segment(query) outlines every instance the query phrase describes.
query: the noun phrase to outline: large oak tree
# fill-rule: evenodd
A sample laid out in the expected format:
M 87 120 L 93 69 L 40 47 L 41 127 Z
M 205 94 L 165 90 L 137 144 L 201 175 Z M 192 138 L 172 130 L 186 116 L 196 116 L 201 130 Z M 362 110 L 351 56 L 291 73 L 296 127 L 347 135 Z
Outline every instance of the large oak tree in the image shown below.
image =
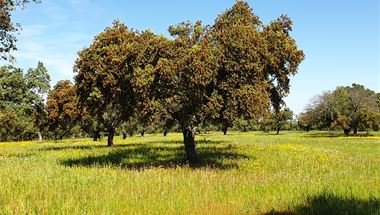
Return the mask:
M 298 65 L 303 59 L 303 53 L 298 49 L 290 34 L 292 24 L 289 18 L 283 16 L 267 26 L 263 25 L 246 2 L 238 0 L 233 7 L 220 15 L 212 26 L 202 26 L 200 20 L 194 23 L 184 22 L 169 27 L 170 39 L 156 35 L 149 31 L 138 32 L 129 29 L 123 24 L 117 21 L 103 32 L 96 36 L 90 47 L 81 51 L 75 65 L 76 78 L 76 86 L 80 102 L 86 104 L 91 115 L 104 124 L 109 133 L 108 145 L 112 146 L 114 128 L 123 121 L 127 121 L 133 116 L 137 116 L 140 122 L 147 125 L 159 121 L 169 127 L 172 122 L 178 122 L 183 131 L 186 160 L 194 164 L 197 159 L 195 148 L 195 129 L 198 124 L 211 122 L 222 125 L 225 130 L 232 125 L 233 120 L 238 118 L 262 120 L 270 113 L 270 103 L 278 111 L 283 98 L 289 93 L 289 77 L 297 72 Z

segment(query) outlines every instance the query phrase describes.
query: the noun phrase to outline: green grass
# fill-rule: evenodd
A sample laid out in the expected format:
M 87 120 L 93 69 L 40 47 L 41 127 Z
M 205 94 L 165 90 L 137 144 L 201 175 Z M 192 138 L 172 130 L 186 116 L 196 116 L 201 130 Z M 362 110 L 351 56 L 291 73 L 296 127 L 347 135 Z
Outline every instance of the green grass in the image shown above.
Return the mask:
M 116 147 L 110 148 L 105 147 L 105 139 L 97 143 L 87 139 L 39 143 L 34 142 L 0 143 L 0 214 L 380 214 L 380 135 L 365 137 L 343 137 L 321 133 L 286 133 L 275 135 L 258 132 L 230 133 L 224 137 L 220 132 L 197 136 L 197 147 L 200 163 L 194 168 L 182 163 L 184 156 L 181 134 L 170 134 L 166 137 L 159 135 L 149 135 L 143 138 L 135 137 L 124 140 L 116 138 Z

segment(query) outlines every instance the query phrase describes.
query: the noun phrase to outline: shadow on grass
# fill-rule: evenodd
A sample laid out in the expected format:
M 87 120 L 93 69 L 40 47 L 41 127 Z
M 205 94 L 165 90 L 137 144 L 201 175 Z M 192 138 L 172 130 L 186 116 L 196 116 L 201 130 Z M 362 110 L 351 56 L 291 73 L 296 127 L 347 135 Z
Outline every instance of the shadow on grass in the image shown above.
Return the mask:
M 39 151 L 54 151 L 73 150 L 91 150 L 95 149 L 110 148 L 105 144 L 103 145 L 70 145 L 52 146 L 48 146 L 40 148 Z M 111 148 L 120 148 L 133 147 L 142 144 L 122 144 L 118 145 L 115 145 Z
M 52 151 L 73 150 L 89 150 L 105 148 L 109 148 L 106 144 L 105 142 L 104 145 L 95 145 L 91 144 L 85 145 L 73 145 L 75 144 L 67 145 L 61 145 L 57 144 L 57 146 L 45 146 L 39 149 L 39 151 Z M 170 140 L 167 140 L 163 141 L 145 141 L 141 143 L 127 143 L 128 144 L 122 143 L 117 143 L 111 148 L 123 148 L 139 146 L 149 144 L 153 144 L 151 145 L 158 144 L 172 144 L 183 145 L 183 141 Z M 196 140 L 197 144 L 207 145 L 220 144 L 224 142 L 220 141 L 213 141 L 205 139 L 201 140 Z M 124 140 L 123 142 L 127 141 L 128 142 L 128 140 Z M 96 143 L 100 143 L 98 142 L 93 142 Z
M 303 135 L 303 137 L 318 138 L 328 138 L 345 137 L 366 137 L 375 136 L 372 134 L 364 133 L 352 134 L 346 135 L 342 132 L 331 132 L 326 131 L 326 132 L 311 133 L 307 133 Z
M 367 200 L 362 200 L 354 198 L 346 198 L 338 197 L 332 194 L 325 193 L 309 198 L 308 197 L 306 204 L 301 206 L 296 207 L 293 211 L 270 211 L 264 215 L 350 215 L 354 215 L 358 214 L 363 215 L 371 215 L 380 214 L 380 200 L 374 198 Z
M 108 166 L 131 170 L 141 170 L 158 167 L 161 168 L 175 168 L 190 165 L 183 161 L 185 156 L 183 146 L 161 146 L 159 147 L 148 144 L 137 144 L 133 146 L 112 150 L 108 154 L 77 158 L 75 159 L 70 159 L 61 161 L 62 165 L 70 167 L 84 166 L 85 167 L 104 167 Z M 231 147 L 225 147 L 206 146 L 202 147 L 198 147 L 197 151 L 198 155 L 198 162 L 190 167 L 194 168 L 231 169 L 234 168 L 238 168 L 236 161 L 240 159 L 250 159 L 252 158 L 242 154 L 235 153 Z

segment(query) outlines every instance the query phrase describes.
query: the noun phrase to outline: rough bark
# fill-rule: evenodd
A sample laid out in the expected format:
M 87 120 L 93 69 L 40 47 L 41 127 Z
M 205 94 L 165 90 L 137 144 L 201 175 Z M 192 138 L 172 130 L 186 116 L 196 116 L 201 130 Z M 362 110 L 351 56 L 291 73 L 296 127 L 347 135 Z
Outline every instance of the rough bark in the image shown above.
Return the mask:
M 187 160 L 190 164 L 191 165 L 196 163 L 197 161 L 197 154 L 195 148 L 196 143 L 195 142 L 195 134 L 194 129 L 190 126 L 186 126 L 183 131 L 184 138 L 184 142 L 186 157 L 186 162 Z
M 109 129 L 108 127 L 108 134 L 107 145 L 108 147 L 112 147 L 114 145 L 113 142 L 115 132 L 115 128 L 114 127 L 110 127 Z

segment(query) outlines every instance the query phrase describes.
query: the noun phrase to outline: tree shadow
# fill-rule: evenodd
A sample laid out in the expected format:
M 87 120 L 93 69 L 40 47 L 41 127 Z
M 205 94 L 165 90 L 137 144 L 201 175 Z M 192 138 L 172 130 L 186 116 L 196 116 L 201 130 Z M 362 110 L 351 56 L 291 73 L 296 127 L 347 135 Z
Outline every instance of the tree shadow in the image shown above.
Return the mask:
M 105 145 L 106 144 L 102 145 L 70 145 L 52 146 L 45 146 L 37 150 L 42 151 L 55 151 L 74 150 L 89 150 L 105 148 L 111 148 Z M 140 144 L 122 144 L 118 145 L 114 145 L 112 148 L 120 148 L 131 147 L 139 145 L 142 145 Z
M 331 138 L 342 137 L 346 137 L 348 136 L 343 133 L 329 132 L 321 132 L 317 133 L 307 133 L 303 135 L 303 137 L 312 138 Z
M 365 215 L 369 215 L 380 214 L 380 200 L 373 197 L 368 200 L 363 200 L 352 197 L 348 198 L 341 197 L 328 193 L 323 193 L 313 197 L 308 198 L 305 205 L 298 206 L 294 210 L 288 211 L 271 211 L 263 215 L 352 215 L 356 214 Z
M 303 135 L 303 137 L 314 138 L 328 138 L 345 137 L 370 137 L 375 135 L 369 133 L 365 133 L 351 134 L 347 135 L 342 132 L 339 133 L 335 132 L 331 132 L 325 131 L 327 132 L 309 133 L 307 133 Z
M 199 160 L 196 164 L 190 165 L 183 160 L 185 156 L 183 146 L 161 146 L 157 147 L 150 144 L 138 144 L 133 146 L 109 151 L 107 154 L 71 159 L 60 161 L 61 164 L 68 167 L 75 167 L 79 166 L 90 167 L 106 167 L 110 166 L 130 170 L 141 170 L 153 168 L 174 168 L 187 166 L 195 169 L 197 168 L 226 169 L 239 168 L 236 161 L 242 159 L 252 159 L 251 157 L 234 152 L 231 147 L 213 147 L 215 146 L 199 147 L 197 150 Z
M 109 148 L 106 144 L 102 145 L 86 144 L 88 145 L 78 145 L 70 144 L 72 145 L 67 145 L 47 146 L 43 146 L 37 150 L 42 151 L 54 151 L 73 150 L 89 150 L 105 148 Z M 156 141 L 145 141 L 142 143 L 117 143 L 111 148 L 122 148 L 138 146 L 149 144 L 166 144 L 183 145 L 183 142 L 178 140 L 170 140 L 158 141 L 154 140 Z M 220 141 L 213 141 L 205 139 L 201 140 L 196 140 L 197 144 L 208 145 L 220 144 L 224 142 Z

